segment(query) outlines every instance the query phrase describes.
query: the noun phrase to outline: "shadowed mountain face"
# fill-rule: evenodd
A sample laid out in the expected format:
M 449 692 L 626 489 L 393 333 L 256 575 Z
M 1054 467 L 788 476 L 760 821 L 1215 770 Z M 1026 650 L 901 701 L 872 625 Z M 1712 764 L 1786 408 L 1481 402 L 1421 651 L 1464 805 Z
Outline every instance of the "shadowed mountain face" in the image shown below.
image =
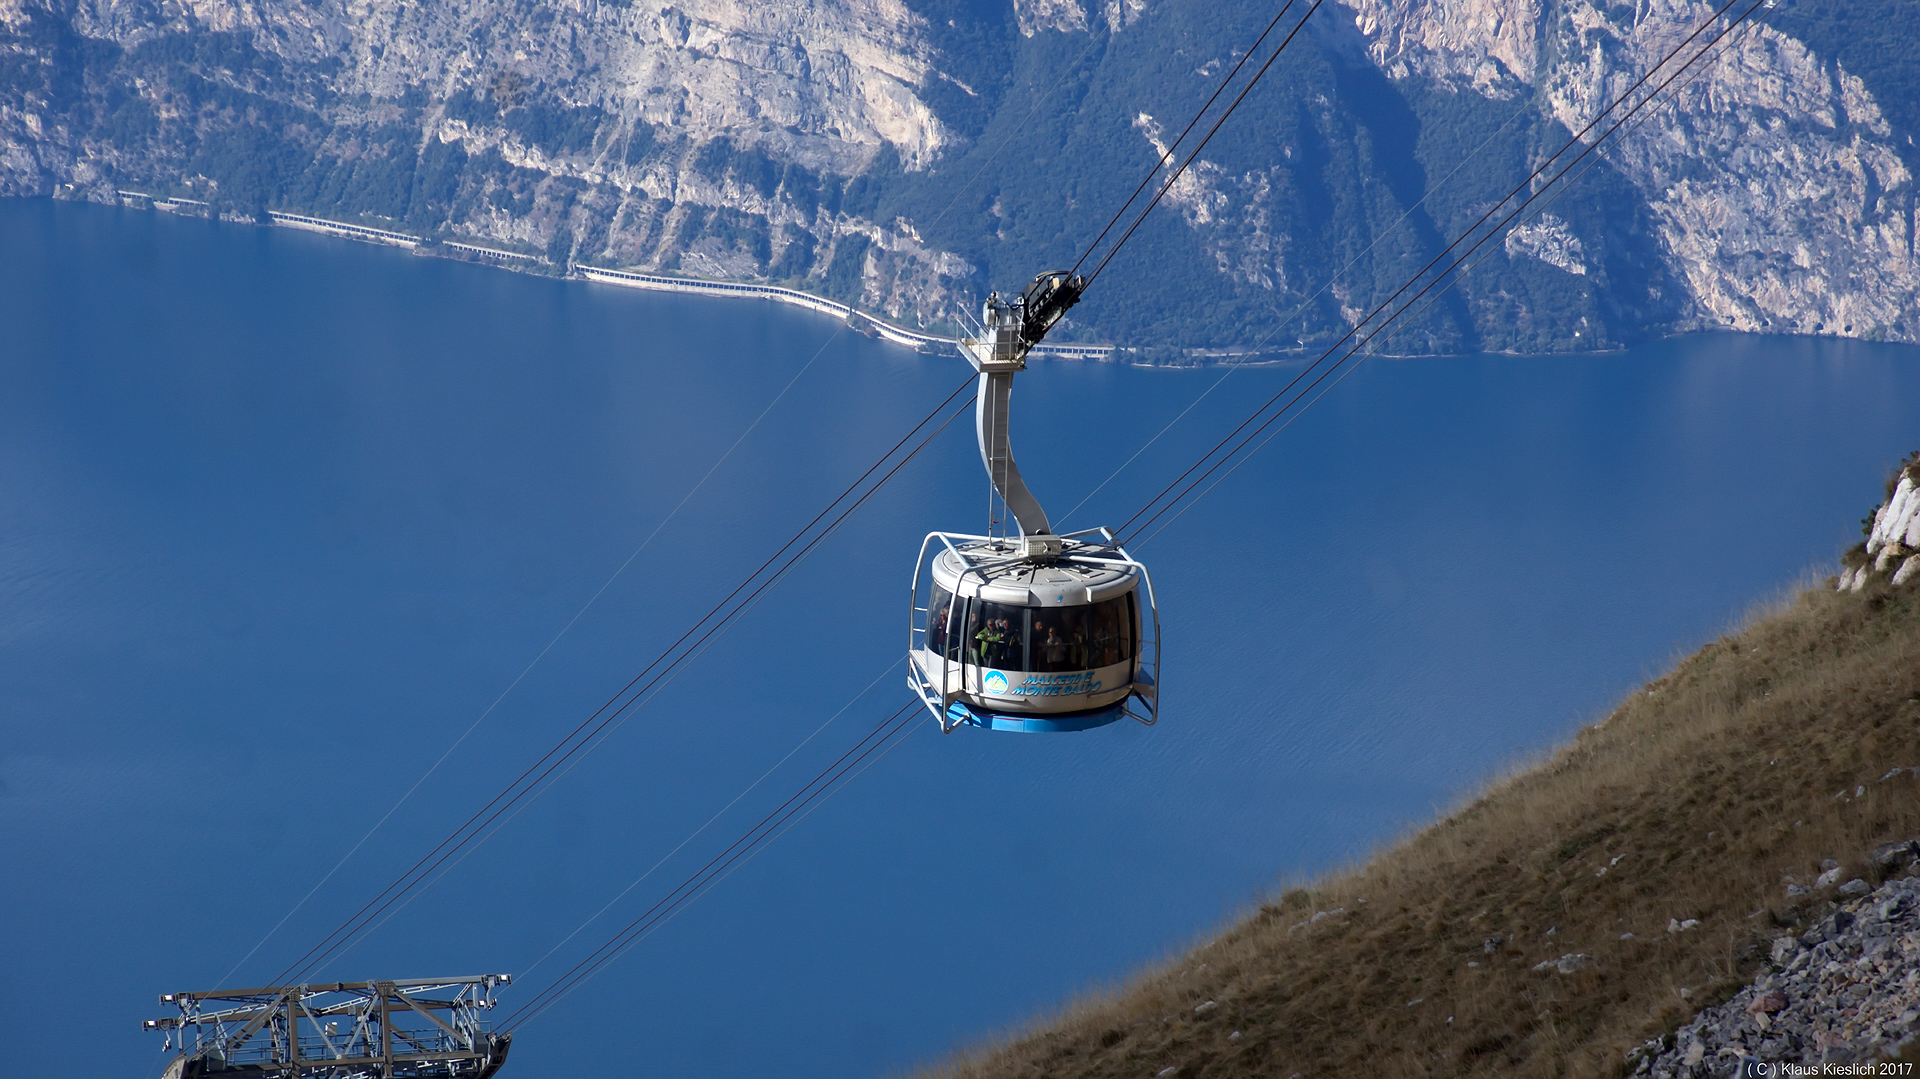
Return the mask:
M 230 216 L 286 209 L 540 253 L 551 260 L 794 283 L 922 326 L 948 323 L 985 293 L 1074 260 L 1272 15 L 1268 8 L 1142 0 L 615 0 L 407 3 L 386 0 L 0 0 L 0 193 L 116 200 L 122 190 L 194 198 Z M 1326 4 L 1107 272 L 1062 333 L 1132 344 L 1173 363 L 1185 348 L 1299 347 L 1331 339 L 1385 297 L 1713 10 L 1685 0 L 1342 0 Z M 1588 350 L 1686 326 L 1918 340 L 1911 127 L 1920 117 L 1909 19 L 1875 20 L 1876 34 L 1859 34 L 1867 0 L 1812 10 L 1770 9 L 1677 82 L 1675 101 L 1639 122 L 1564 195 L 1486 250 L 1464 283 L 1406 321 L 1388 351 Z

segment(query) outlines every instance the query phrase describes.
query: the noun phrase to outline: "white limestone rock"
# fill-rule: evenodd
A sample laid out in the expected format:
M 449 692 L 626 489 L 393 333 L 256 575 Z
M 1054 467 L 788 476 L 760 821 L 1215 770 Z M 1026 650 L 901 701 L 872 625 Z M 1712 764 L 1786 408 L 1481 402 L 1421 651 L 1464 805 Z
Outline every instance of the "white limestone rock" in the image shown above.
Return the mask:
M 1583 276 L 1588 273 L 1583 246 L 1577 236 L 1573 234 L 1564 220 L 1550 213 L 1544 213 L 1532 222 L 1515 226 L 1504 240 L 1505 251 L 1511 257 L 1524 255 L 1538 259 L 1571 274 Z
M 1592 966 L 1596 961 L 1593 957 L 1583 953 L 1571 953 L 1561 957 L 1555 964 L 1555 970 L 1562 975 L 1569 975 Z
M 1920 553 L 1908 557 L 1900 566 L 1891 579 L 1892 585 L 1896 587 L 1903 586 L 1920 575 Z
M 1891 498 L 1876 512 L 1866 545 L 1867 553 L 1878 556 L 1883 549 L 1893 545 L 1908 549 L 1920 548 L 1920 486 L 1916 486 L 1911 471 L 1903 471 Z
M 1078 0 L 1012 0 L 1019 30 L 1023 36 L 1030 38 L 1043 31 L 1051 31 L 1064 33 L 1083 32 L 1088 29 L 1087 11 Z
M 1920 577 L 1920 482 L 1920 454 L 1902 466 L 1889 497 L 1873 514 L 1865 543 L 1856 552 L 1865 552 L 1866 563 L 1843 568 L 1837 583 L 1837 590 L 1858 592 L 1870 581 L 1882 574 L 1891 574 L 1890 584 L 1898 588 Z
M 1628 129 L 1611 158 L 1648 200 L 1674 267 L 1689 285 L 1700 324 L 1741 330 L 1920 340 L 1920 266 L 1913 249 L 1914 221 L 1907 205 L 1916 182 L 1896 150 L 1890 126 L 1860 79 L 1769 26 L 1757 25 L 1729 37 L 1720 57 L 1678 83 L 1676 103 Z M 1367 42 L 1367 55 L 1392 79 L 1427 76 L 1494 99 L 1511 99 L 1520 86 L 1537 90 L 1551 116 L 1576 131 L 1710 15 L 1714 6 L 1695 0 L 1638 0 L 1630 4 L 1569 0 L 1549 14 L 1539 0 L 1343 0 Z

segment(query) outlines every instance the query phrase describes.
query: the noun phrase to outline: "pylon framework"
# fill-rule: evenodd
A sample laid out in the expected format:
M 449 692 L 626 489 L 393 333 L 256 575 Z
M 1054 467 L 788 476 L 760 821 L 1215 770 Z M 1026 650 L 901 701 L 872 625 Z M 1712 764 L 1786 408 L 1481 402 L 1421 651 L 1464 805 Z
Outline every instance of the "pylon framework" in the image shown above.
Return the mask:
M 167 1047 L 180 1049 L 164 1074 L 164 1079 L 475 1079 L 491 1079 L 505 1062 L 512 1035 L 490 1032 L 480 1015 L 494 1006 L 494 989 L 511 981 L 507 974 L 474 977 L 333 983 L 163 994 L 159 1003 L 178 1007 L 180 1016 L 144 1021 L 145 1029 L 166 1031 Z

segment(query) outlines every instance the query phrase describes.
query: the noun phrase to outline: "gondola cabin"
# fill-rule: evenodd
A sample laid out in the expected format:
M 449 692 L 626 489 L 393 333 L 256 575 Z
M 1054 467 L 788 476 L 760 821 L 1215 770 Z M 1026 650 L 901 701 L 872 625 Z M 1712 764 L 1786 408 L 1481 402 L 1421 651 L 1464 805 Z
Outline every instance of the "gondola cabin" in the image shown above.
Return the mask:
M 927 537 L 916 574 L 908 681 L 947 731 L 961 725 L 1025 732 L 1077 731 L 1105 725 L 1130 715 L 1150 725 L 1156 708 L 1157 620 L 1147 573 L 1104 533 L 1059 538 L 1059 554 L 1037 560 L 1024 555 L 1022 541 L 937 533 Z

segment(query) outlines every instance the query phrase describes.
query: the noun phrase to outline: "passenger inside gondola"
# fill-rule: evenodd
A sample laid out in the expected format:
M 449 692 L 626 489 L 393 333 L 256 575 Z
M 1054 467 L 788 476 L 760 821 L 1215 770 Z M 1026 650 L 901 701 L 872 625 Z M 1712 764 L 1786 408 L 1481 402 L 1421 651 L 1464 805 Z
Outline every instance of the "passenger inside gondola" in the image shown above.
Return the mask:
M 1071 669 L 1072 664 L 1069 658 L 1070 644 L 1063 636 L 1058 616 L 1051 622 L 1044 622 L 1036 615 L 1033 623 L 1031 640 L 1036 654 L 1034 658 L 1040 662 L 1035 664 L 1036 670 L 1051 671 Z
M 1025 638 L 1025 610 L 1017 606 L 986 602 L 975 602 L 973 606 L 972 633 L 974 660 L 979 666 L 1004 670 L 1020 670 L 1024 668 Z
M 945 654 L 948 659 L 957 661 L 959 657 L 958 644 L 958 626 L 952 627 L 957 631 L 949 638 L 949 622 L 953 615 L 953 595 L 944 589 L 936 588 L 928 613 L 925 636 L 925 648 L 936 654 Z

